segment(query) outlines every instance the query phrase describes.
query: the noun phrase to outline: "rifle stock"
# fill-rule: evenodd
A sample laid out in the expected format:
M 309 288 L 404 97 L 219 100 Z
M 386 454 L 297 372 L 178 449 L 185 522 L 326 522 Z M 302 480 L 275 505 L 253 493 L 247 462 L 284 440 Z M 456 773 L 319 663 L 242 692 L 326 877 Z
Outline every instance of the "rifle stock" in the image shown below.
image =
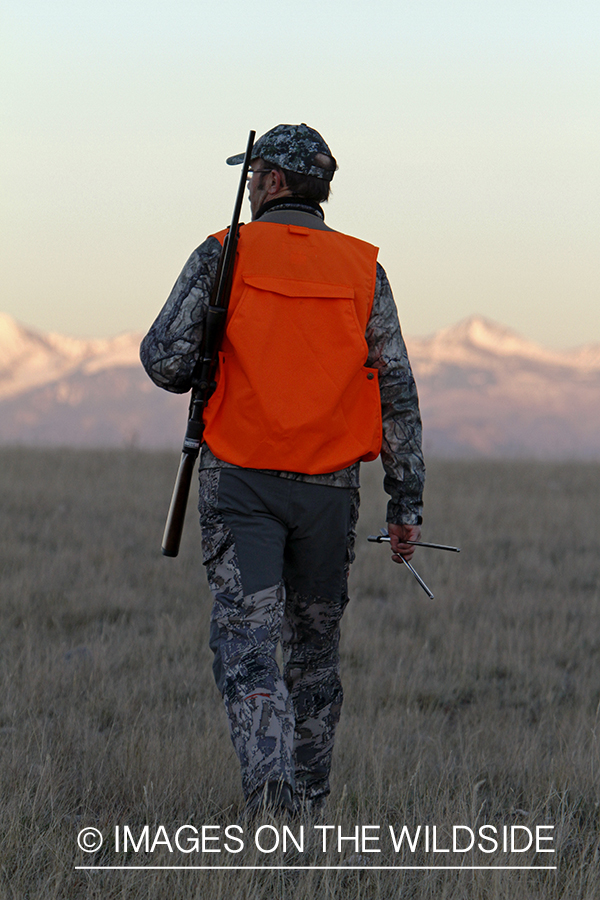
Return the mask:
M 214 298 L 210 301 L 205 328 L 204 345 L 192 377 L 193 386 L 187 427 L 182 454 L 171 499 L 162 541 L 162 554 L 173 558 L 178 555 L 185 517 L 191 481 L 202 442 L 204 426 L 202 419 L 204 409 L 210 396 L 213 377 L 216 369 L 219 350 L 231 288 L 240 214 L 254 140 L 255 132 L 250 131 L 231 225 L 223 246 L 216 277 Z
M 162 541 L 162 552 L 165 556 L 174 557 L 178 555 L 185 517 L 192 476 L 195 469 L 195 463 L 198 455 L 183 451 L 182 454 L 169 508 Z

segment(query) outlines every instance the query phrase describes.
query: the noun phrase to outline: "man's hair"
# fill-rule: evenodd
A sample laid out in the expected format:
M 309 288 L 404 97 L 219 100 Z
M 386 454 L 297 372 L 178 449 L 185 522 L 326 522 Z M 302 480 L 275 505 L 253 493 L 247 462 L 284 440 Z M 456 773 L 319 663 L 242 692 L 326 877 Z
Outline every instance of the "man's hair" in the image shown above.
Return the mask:
M 286 185 L 291 191 L 294 196 L 320 203 L 327 201 L 329 197 L 331 188 L 331 182 L 319 177 L 312 175 L 305 175 L 278 167 L 279 166 L 273 166 L 283 175 Z

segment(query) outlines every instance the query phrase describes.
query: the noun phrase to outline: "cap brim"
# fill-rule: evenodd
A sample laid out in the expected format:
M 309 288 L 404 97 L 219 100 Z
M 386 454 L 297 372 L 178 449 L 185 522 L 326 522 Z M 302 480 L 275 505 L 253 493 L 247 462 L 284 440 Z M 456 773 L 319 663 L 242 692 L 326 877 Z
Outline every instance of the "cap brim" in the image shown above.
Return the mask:
M 243 163 L 245 157 L 245 153 L 241 153 L 234 156 L 232 156 L 226 159 L 226 164 L 231 166 L 238 165 Z

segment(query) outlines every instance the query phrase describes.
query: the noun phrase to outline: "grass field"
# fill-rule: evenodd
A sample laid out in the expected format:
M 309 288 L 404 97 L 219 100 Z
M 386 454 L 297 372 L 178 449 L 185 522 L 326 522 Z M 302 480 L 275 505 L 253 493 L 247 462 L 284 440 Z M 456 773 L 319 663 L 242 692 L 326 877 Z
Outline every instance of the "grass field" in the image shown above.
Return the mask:
M 192 501 L 180 556 L 172 561 L 160 555 L 160 539 L 177 462 L 176 456 L 127 451 L 98 452 L 0 450 L 1 542 L 0 653 L 0 898 L 130 898 L 134 900 L 245 898 L 404 898 L 596 900 L 600 895 L 598 714 L 600 710 L 600 465 L 430 461 L 424 538 L 461 546 L 461 555 L 419 549 L 413 563 L 437 595 L 431 602 L 406 570 L 389 562 L 389 550 L 364 539 L 383 524 L 380 464 L 366 466 L 351 603 L 344 621 L 342 652 L 345 704 L 336 748 L 332 797 L 322 824 L 329 824 L 327 852 L 321 848 L 323 831 L 303 822 L 305 846 L 266 853 L 282 834 L 281 822 L 262 832 L 263 852 L 254 845 L 254 829 L 244 828 L 242 852 L 226 850 L 224 829 L 237 822 L 242 803 L 237 767 L 212 674 L 207 638 L 210 599 L 199 558 L 199 529 Z M 335 869 L 83 871 L 81 865 L 274 865 L 339 867 Z M 187 824 L 217 839 L 205 847 L 222 852 L 184 852 L 173 844 L 177 829 Z M 115 851 L 115 827 L 123 840 L 125 825 L 137 842 L 147 833 L 154 852 Z M 104 834 L 104 847 L 94 854 L 78 849 L 78 833 L 89 826 Z M 555 853 L 518 852 L 535 831 L 553 840 L 538 845 Z M 456 853 L 451 842 L 456 825 L 471 828 L 476 838 L 473 850 L 462 852 L 470 833 L 463 829 Z M 393 841 L 404 824 L 418 841 L 394 851 Z M 362 846 L 336 838 L 354 836 L 357 825 L 371 841 Z M 494 869 L 490 866 L 557 866 L 553 869 Z M 498 836 L 496 850 L 480 833 Z M 504 851 L 504 833 L 517 841 Z M 289 826 L 299 843 L 301 824 Z

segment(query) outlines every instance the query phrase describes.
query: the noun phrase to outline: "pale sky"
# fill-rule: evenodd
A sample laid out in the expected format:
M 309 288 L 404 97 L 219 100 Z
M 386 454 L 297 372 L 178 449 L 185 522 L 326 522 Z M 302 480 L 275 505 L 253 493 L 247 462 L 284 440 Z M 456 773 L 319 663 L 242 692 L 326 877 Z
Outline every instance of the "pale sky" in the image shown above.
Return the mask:
M 225 157 L 244 149 L 250 128 L 259 135 L 280 122 L 306 122 L 324 135 L 339 163 L 325 217 L 331 226 L 379 245 L 406 335 L 425 335 L 474 314 L 484 315 L 548 347 L 567 348 L 600 340 L 600 11 L 598 0 L 387 0 L 314 2 L 213 0 L 5 0 L 2 28 L 2 257 L 0 310 L 37 329 L 98 338 L 149 327 L 191 251 L 209 234 L 229 224 L 240 172 L 225 165 Z

